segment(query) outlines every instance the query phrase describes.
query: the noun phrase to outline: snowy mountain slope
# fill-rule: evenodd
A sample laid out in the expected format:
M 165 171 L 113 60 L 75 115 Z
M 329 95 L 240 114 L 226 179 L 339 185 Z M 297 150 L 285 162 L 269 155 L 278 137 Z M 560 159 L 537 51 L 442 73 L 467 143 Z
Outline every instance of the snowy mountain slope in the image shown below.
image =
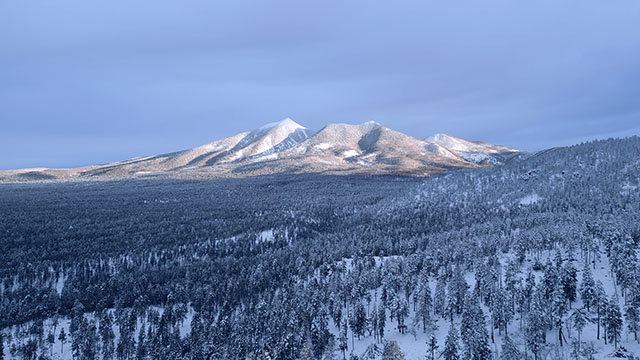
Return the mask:
M 471 141 L 445 134 L 436 134 L 424 139 L 427 141 L 441 146 L 468 161 L 478 164 L 495 164 L 503 162 L 520 151 L 498 145 L 476 141 Z
M 0 181 L 32 181 L 82 179 L 106 179 L 140 177 L 204 178 L 254 176 L 287 173 L 361 174 L 380 174 L 425 176 L 451 169 L 493 165 L 518 152 L 512 149 L 485 143 L 473 142 L 446 135 L 436 135 L 426 141 L 398 132 L 372 121 L 358 125 L 342 124 L 329 124 L 319 131 L 314 132 L 288 118 L 280 122 L 268 124 L 259 128 L 206 144 L 192 149 L 154 156 L 141 157 L 113 163 L 73 169 L 31 169 L 8 171 L 0 171 Z
M 358 125 L 340 124 L 330 124 L 308 139 L 284 153 L 280 157 L 287 158 L 304 157 L 309 164 L 324 164 L 326 168 L 339 171 L 345 168 L 355 172 L 364 172 L 383 173 L 387 172 L 425 174 L 441 171 L 446 168 L 463 167 L 472 167 L 473 165 L 454 155 L 445 151 L 441 152 L 434 152 L 431 144 L 388 128 L 375 122 L 369 122 Z

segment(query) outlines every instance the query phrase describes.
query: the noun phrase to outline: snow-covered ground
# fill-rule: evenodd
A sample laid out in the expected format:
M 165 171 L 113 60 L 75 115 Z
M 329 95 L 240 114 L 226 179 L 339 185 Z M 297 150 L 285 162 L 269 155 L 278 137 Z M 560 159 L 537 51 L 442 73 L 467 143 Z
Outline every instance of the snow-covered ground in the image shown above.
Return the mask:
M 387 317 L 384 341 L 396 341 L 404 353 L 407 360 L 424 360 L 427 353 L 427 341 L 431 335 L 424 332 L 419 324 L 413 325 L 413 307 L 410 303 L 410 315 L 405 322 L 408 326 L 407 333 L 401 334 L 398 329 L 396 321 L 390 321 Z M 547 333 L 547 343 L 540 355 L 540 359 L 568 359 L 571 351 L 570 343 L 577 338 L 577 333 L 567 321 L 566 328 L 567 343 L 560 348 L 555 328 Z M 624 300 L 614 282 L 607 257 L 603 255 L 592 270 L 595 282 L 601 281 L 609 298 L 618 291 L 619 307 L 624 310 Z M 592 343 L 597 351 L 595 359 L 609 359 L 614 349 L 612 344 L 605 344 L 602 335 L 600 340 L 596 339 L 596 324 L 587 324 L 582 333 L 582 343 L 587 344 Z M 53 359 L 71 360 L 70 335 L 63 348 L 58 336 L 62 328 L 68 335 L 70 322 L 69 318 L 59 318 L 55 333 L 56 341 L 50 349 Z M 382 344 L 376 342 L 373 336 L 364 336 L 359 340 L 349 329 L 347 354 L 363 355 L 372 344 L 382 348 Z M 20 338 L 24 341 L 25 337 L 21 337 L 20 333 L 27 330 L 30 323 L 2 330 L 5 341 L 5 359 L 13 359 L 8 343 Z M 521 350 L 525 349 L 523 331 L 520 327 L 519 313 L 516 313 L 509 327 L 509 335 Z M 624 327 L 619 344 L 635 355 L 640 355 L 640 345 Z M 439 345 L 438 351 L 442 351 L 450 323 L 447 319 L 437 318 L 435 334 Z M 190 306 L 185 321 L 181 324 L 180 333 L 183 338 L 188 334 L 194 311 Z M 495 354 L 500 354 L 503 339 L 496 329 L 491 347 Z M 259 238 L 263 241 L 273 240 L 273 229 L 260 233 Z M 471 289 L 475 284 L 474 273 L 467 273 L 463 276 Z M 391 261 L 399 257 L 375 257 L 376 266 L 380 266 L 384 261 Z M 526 273 L 526 268 L 531 266 L 535 260 L 529 256 L 524 263 L 521 275 Z M 53 328 L 53 320 L 49 319 L 45 321 L 45 337 Z M 340 332 L 331 320 L 329 331 L 337 338 Z M 348 271 L 352 269 L 352 259 L 347 258 L 342 260 Z M 545 252 L 538 259 L 543 263 L 554 254 Z M 582 279 L 582 266 L 576 263 L 578 272 L 578 285 Z M 504 267 L 513 255 L 504 255 L 501 261 Z M 581 307 L 582 303 L 579 299 L 572 304 L 572 310 Z M 371 291 L 372 299 L 379 299 L 379 290 Z M 433 278 L 430 283 L 432 293 L 435 293 L 436 282 Z M 455 328 L 460 329 L 460 316 L 454 319 Z M 373 310 L 376 300 L 367 307 L 367 315 Z M 113 325 L 117 343 L 119 336 L 117 326 Z M 489 324 L 489 312 L 484 308 L 487 324 Z M 543 272 L 534 272 L 538 281 Z M 89 312 L 86 317 L 93 319 L 95 315 Z M 153 307 L 162 314 L 163 308 Z M 341 356 L 340 351 L 336 350 L 336 354 Z M 137 333 L 141 326 L 139 321 Z
M 410 315 L 405 323 L 409 326 L 408 331 L 404 334 L 399 333 L 396 322 L 387 320 L 385 328 L 385 340 L 397 342 L 408 360 L 424 360 L 428 352 L 426 343 L 431 334 L 424 333 L 421 327 L 412 325 L 412 320 L 414 316 L 413 306 L 410 306 Z M 567 324 L 567 331 L 565 335 L 569 341 L 560 348 L 557 336 L 557 330 L 548 331 L 546 336 L 547 346 L 542 350 L 539 359 L 543 360 L 570 359 L 571 341 L 577 339 L 577 332 Z M 583 330 L 581 339 L 584 344 L 592 343 L 596 351 L 595 359 L 615 359 L 609 355 L 615 350 L 613 344 L 605 344 L 602 335 L 602 327 L 600 341 L 596 337 L 596 324 L 590 323 Z M 609 299 L 618 290 L 613 280 L 607 256 L 602 256 L 593 271 L 593 277 L 595 282 L 601 281 Z M 374 336 L 366 336 L 358 340 L 349 329 L 348 335 L 349 339 L 347 354 L 353 353 L 358 356 L 362 356 L 368 347 L 376 343 Z M 520 327 L 519 313 L 516 313 L 509 327 L 509 335 L 522 352 L 525 348 L 523 331 Z M 640 345 L 627 330 L 625 325 L 619 345 L 623 347 L 636 356 L 640 355 Z M 438 353 L 442 351 L 450 324 L 446 319 L 438 318 L 435 334 L 438 341 Z M 495 354 L 500 354 L 503 338 L 495 329 L 494 336 L 494 342 L 490 345 Z M 471 289 L 475 284 L 475 279 L 472 273 L 466 273 L 465 278 Z M 340 333 L 332 321 L 330 330 L 336 337 Z M 578 300 L 572 304 L 572 309 L 582 308 L 582 301 Z M 582 265 L 578 267 L 578 285 L 582 279 Z M 620 301 L 620 308 L 624 310 L 624 299 L 618 291 L 618 297 Z M 454 321 L 456 329 L 460 330 L 460 317 L 456 317 Z M 529 257 L 525 261 L 524 267 L 530 266 L 533 262 L 533 258 Z M 430 286 L 433 294 L 435 293 L 436 280 L 431 280 Z M 544 253 L 539 259 L 544 263 L 551 254 Z M 484 306 L 485 318 L 489 325 L 489 313 Z M 505 266 L 509 255 L 500 260 Z M 344 259 L 348 269 L 351 263 L 350 259 Z M 388 258 L 376 258 L 377 263 Z M 536 278 L 541 277 L 542 272 L 536 272 Z M 374 308 L 372 303 L 367 312 Z M 383 344 L 377 343 L 380 349 Z

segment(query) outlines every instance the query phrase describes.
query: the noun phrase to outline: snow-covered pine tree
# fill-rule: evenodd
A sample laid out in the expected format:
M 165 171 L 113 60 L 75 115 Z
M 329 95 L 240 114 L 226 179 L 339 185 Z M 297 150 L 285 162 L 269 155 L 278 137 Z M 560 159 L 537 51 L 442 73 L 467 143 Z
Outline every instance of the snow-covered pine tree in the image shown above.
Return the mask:
M 493 291 L 495 292 L 491 308 L 492 310 L 492 315 L 494 324 L 498 327 L 500 334 L 508 332 L 508 325 L 512 318 L 513 317 L 512 308 L 507 297 L 506 291 L 502 288 L 497 288 Z
M 316 358 L 320 358 L 325 351 L 331 336 L 328 327 L 328 312 L 321 305 L 312 321 L 310 334 L 311 338 L 312 350 Z M 360 314 L 359 312 L 364 310 L 364 306 L 362 306 L 362 310 L 358 310 L 358 317 L 363 316 L 364 320 L 359 319 L 358 321 L 362 321 L 366 330 L 367 323 L 366 312 Z
M 577 331 L 578 337 L 578 345 L 581 341 L 581 335 L 584 328 L 589 321 L 589 315 L 587 309 L 581 308 L 573 311 L 571 316 L 573 323 L 573 328 Z
M 628 331 L 634 334 L 634 339 L 640 343 L 640 337 L 637 335 L 640 330 L 640 267 L 636 266 L 636 270 L 634 274 L 634 279 L 633 284 L 630 288 L 626 298 L 625 315 Z
M 115 346 L 114 342 L 115 338 L 115 335 L 113 331 L 113 317 L 111 313 L 107 310 L 103 310 L 100 319 L 99 329 L 98 329 L 100 336 L 102 344 L 101 349 L 102 354 L 102 358 L 108 360 L 112 359 L 115 352 Z
M 566 340 L 563 332 L 564 318 L 568 310 L 568 301 L 565 296 L 565 293 L 561 287 L 557 285 L 554 289 L 552 301 L 552 310 L 553 324 L 558 330 L 558 340 L 561 348 Z
M 530 310 L 527 317 L 525 332 L 525 336 L 527 347 L 534 355 L 534 359 L 537 360 L 538 356 L 543 344 L 546 342 L 545 335 L 547 327 L 547 323 L 545 319 L 545 314 L 543 298 L 543 294 L 542 290 L 536 289 L 534 292 Z
M 461 327 L 461 338 L 464 345 L 465 354 L 465 358 L 472 360 L 486 360 L 491 358 L 491 352 L 484 314 L 478 301 L 478 297 L 474 295 L 469 295 L 465 301 L 465 307 L 462 314 Z
M 386 322 L 386 312 L 385 307 L 381 304 L 379 308 L 378 309 L 377 317 L 380 342 L 384 339 L 384 333 Z
M 454 311 L 455 311 L 455 314 L 461 314 L 464 304 L 466 294 L 469 287 L 463 275 L 463 270 L 460 266 L 456 266 L 451 279 L 448 290 L 450 301 Z
M 58 336 L 58 339 L 61 343 L 61 353 L 64 354 L 64 344 L 66 343 L 67 337 L 64 328 L 61 328 L 60 332 Z
M 596 308 L 597 316 L 596 320 L 597 322 L 597 339 L 600 339 L 600 330 L 602 317 L 607 309 L 608 303 L 607 297 L 605 292 L 604 287 L 601 281 L 598 281 L 595 288 L 594 304 Z M 605 341 L 606 343 L 606 336 Z
M 619 302 L 615 293 L 611 299 L 608 303 L 603 320 L 604 325 L 606 330 L 606 336 L 609 341 L 614 343 L 614 348 L 617 348 L 618 341 L 620 337 L 623 326 L 622 316 L 620 311 Z
M 346 350 L 348 350 L 348 339 L 347 330 L 348 328 L 347 321 L 346 319 L 341 323 L 340 327 L 340 331 L 338 339 L 338 348 L 343 354 L 343 359 L 346 359 Z
M 573 265 L 573 260 L 569 259 L 564 265 L 561 279 L 561 283 L 565 297 L 569 303 L 569 308 L 571 308 L 571 304 L 576 300 L 577 282 L 577 271 Z
M 444 315 L 445 305 L 446 304 L 445 283 L 444 277 L 441 273 L 437 280 L 433 301 L 434 305 L 434 313 L 437 315 L 442 316 Z
M 403 360 L 405 359 L 405 355 L 404 355 L 396 341 L 390 341 L 386 343 L 385 344 L 382 355 L 381 360 Z
M 435 334 L 432 333 L 427 339 L 426 343 L 427 345 L 427 359 L 434 360 L 435 360 L 436 351 L 438 347 L 437 343 L 437 339 L 435 335 Z
M 145 337 L 145 330 L 143 325 L 138 333 L 138 338 L 136 350 L 136 360 L 145 360 L 147 355 L 147 345 Z
M 522 355 L 519 350 L 517 346 L 516 346 L 508 335 L 506 335 L 503 341 L 501 354 L 500 355 L 500 360 L 521 360 Z
M 376 343 L 379 341 L 378 336 L 379 331 L 378 314 L 378 309 L 377 304 L 375 304 L 372 310 L 369 314 L 369 318 L 368 320 L 371 326 L 370 325 L 370 330 L 373 334 Z
M 459 343 L 458 341 L 459 337 L 458 333 L 459 333 L 454 324 L 451 324 L 446 338 L 444 347 L 443 351 L 441 355 L 444 360 L 460 360 L 459 349 Z
M 585 262 L 582 273 L 582 281 L 580 287 L 580 295 L 584 305 L 590 312 L 596 300 L 596 287 L 589 264 Z
M 51 329 L 48 334 L 47 337 L 47 341 L 49 348 L 50 356 L 53 356 L 53 346 L 55 343 L 55 336 L 53 331 L 55 330 Z
M 397 303 L 396 316 L 398 328 L 401 334 L 405 334 L 407 326 L 405 324 L 405 320 L 409 314 L 409 306 L 405 298 L 400 298 Z
M 351 320 L 350 318 L 349 324 L 351 328 L 354 333 L 360 341 L 361 336 L 364 335 L 366 324 L 366 310 L 364 306 L 361 302 L 358 302 L 355 307 L 355 309 L 352 314 Z
M 304 345 L 300 356 L 300 360 L 314 360 L 314 356 L 313 356 L 310 343 L 307 340 Z
M 427 324 L 431 316 L 431 310 L 433 303 L 429 281 L 428 273 L 424 270 L 420 276 L 420 280 L 418 284 L 418 290 L 414 293 L 414 298 L 415 316 L 416 320 L 422 323 L 423 331 L 426 332 L 427 328 Z

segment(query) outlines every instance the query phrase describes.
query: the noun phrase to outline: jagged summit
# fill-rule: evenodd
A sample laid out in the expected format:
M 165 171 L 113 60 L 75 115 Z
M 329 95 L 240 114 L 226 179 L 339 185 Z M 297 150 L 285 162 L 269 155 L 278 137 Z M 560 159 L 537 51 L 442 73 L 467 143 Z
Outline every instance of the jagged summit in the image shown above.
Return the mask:
M 167 154 L 137 158 L 109 164 L 73 169 L 32 169 L 0 172 L 0 181 L 8 181 L 148 177 L 168 176 L 173 177 L 199 178 L 252 176 L 285 173 L 362 174 L 428 175 L 456 168 L 466 168 L 499 163 L 518 151 L 501 146 L 467 140 L 444 134 L 437 134 L 423 140 L 395 131 L 374 121 L 357 124 L 328 124 L 316 133 L 287 117 L 281 121 L 269 123 L 261 127 L 191 149 Z

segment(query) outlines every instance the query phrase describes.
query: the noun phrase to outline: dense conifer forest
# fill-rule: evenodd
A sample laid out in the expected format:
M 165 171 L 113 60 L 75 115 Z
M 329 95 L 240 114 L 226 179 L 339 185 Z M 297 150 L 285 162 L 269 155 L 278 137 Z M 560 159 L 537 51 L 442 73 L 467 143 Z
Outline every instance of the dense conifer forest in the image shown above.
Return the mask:
M 300 175 L 206 181 L 166 180 L 16 184 L 0 184 L 0 359 L 404 359 L 536 359 L 596 359 L 640 356 L 640 269 L 638 262 L 640 231 L 640 137 L 591 142 L 522 156 L 492 168 L 461 170 L 427 178 Z

